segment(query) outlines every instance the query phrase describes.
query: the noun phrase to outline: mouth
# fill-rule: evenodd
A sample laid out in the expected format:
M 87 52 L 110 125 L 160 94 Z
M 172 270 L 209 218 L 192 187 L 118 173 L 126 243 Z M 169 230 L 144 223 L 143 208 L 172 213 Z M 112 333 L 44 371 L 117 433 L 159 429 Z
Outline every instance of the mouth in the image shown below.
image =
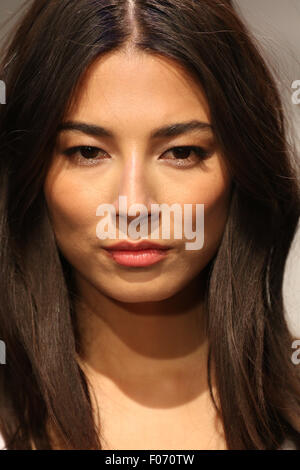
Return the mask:
M 117 263 L 124 266 L 137 267 L 143 267 L 152 265 L 157 263 L 161 261 L 167 257 L 171 247 L 164 246 L 157 243 L 152 243 L 145 241 L 143 241 L 138 243 L 122 242 L 116 244 L 110 247 L 105 248 L 104 251 Z

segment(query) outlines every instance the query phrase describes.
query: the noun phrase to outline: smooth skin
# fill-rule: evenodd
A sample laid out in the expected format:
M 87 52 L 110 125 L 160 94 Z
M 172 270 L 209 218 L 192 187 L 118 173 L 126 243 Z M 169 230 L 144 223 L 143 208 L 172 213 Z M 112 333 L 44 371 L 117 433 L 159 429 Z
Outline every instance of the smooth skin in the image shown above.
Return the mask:
M 64 118 L 64 122 L 75 121 L 106 127 L 112 136 L 93 136 L 74 130 L 63 130 L 58 134 L 55 150 L 44 188 L 49 214 L 59 248 L 72 267 L 78 295 L 76 307 L 83 351 L 79 360 L 93 388 L 93 402 L 100 409 L 100 434 L 104 449 L 226 449 L 221 423 L 217 419 L 209 394 L 206 375 L 207 343 L 204 326 L 205 311 L 203 305 L 204 268 L 217 251 L 227 220 L 231 189 L 231 178 L 215 142 L 213 130 L 208 128 L 194 130 L 178 136 L 151 138 L 151 132 L 168 125 L 196 120 L 210 124 L 209 107 L 200 86 L 179 64 L 167 58 L 125 49 L 107 54 L 94 62 L 85 75 Z M 185 249 L 186 239 L 156 240 L 172 248 L 166 258 L 158 263 L 144 268 L 121 266 L 107 256 L 103 249 L 118 240 L 100 240 L 96 235 L 97 218 L 95 209 L 102 203 L 114 204 L 118 216 L 118 197 L 126 195 L 128 204 L 143 203 L 150 210 L 151 204 L 204 204 L 205 239 L 203 248 L 194 252 Z M 202 160 L 192 150 L 187 161 L 178 161 L 172 148 L 180 146 L 198 146 L 205 149 L 207 158 Z M 65 150 L 78 146 L 97 147 L 90 159 L 83 150 L 68 156 Z

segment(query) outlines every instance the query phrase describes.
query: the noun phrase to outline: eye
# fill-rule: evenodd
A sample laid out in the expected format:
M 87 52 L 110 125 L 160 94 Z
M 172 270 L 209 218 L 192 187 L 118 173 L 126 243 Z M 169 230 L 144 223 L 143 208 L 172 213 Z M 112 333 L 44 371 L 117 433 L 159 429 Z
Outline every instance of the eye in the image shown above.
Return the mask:
M 174 147 L 164 152 L 163 157 L 169 153 L 174 155 L 173 158 L 165 158 L 174 162 L 175 166 L 180 167 L 187 167 L 195 165 L 197 163 L 202 161 L 212 154 L 212 151 L 199 146 L 177 146 L 179 147 Z M 108 153 L 99 148 L 91 146 L 77 146 L 65 150 L 63 153 L 70 157 L 75 157 L 79 165 L 97 165 L 99 161 L 109 158 Z
M 174 157 L 172 158 L 167 158 L 167 160 L 173 160 L 176 166 L 184 167 L 193 165 L 200 161 L 202 161 L 210 155 L 211 151 L 202 147 L 196 146 L 181 146 L 179 147 L 174 147 L 166 151 L 164 154 L 165 155 L 169 153 L 173 153 Z
M 103 150 L 99 148 L 90 146 L 79 146 L 73 147 L 68 149 L 63 152 L 66 156 L 72 157 L 76 157 L 78 164 L 87 165 L 93 165 L 98 164 L 99 160 L 103 160 L 108 158 L 108 154 Z

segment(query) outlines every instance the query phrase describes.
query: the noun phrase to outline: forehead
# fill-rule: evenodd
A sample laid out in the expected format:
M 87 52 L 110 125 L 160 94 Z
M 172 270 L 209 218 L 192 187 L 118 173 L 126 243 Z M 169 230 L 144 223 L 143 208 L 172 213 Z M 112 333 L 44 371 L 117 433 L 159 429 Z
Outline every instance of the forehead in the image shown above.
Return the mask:
M 104 55 L 96 60 L 89 68 L 82 78 L 72 98 L 71 105 L 67 113 L 67 118 L 75 118 L 95 122 L 99 121 L 121 126 L 126 124 L 127 131 L 133 123 L 136 128 L 155 127 L 168 121 L 173 122 L 175 118 L 189 119 L 194 118 L 209 122 L 209 108 L 200 84 L 178 63 L 166 57 L 137 52 L 118 51 Z

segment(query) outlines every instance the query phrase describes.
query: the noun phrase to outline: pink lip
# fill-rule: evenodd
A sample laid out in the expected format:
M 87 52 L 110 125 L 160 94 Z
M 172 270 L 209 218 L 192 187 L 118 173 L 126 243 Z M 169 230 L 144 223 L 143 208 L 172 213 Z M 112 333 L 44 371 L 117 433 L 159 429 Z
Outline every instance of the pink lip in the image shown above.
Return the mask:
M 121 242 L 114 245 L 105 249 L 109 256 L 113 258 L 118 264 L 126 266 L 138 267 L 149 266 L 156 263 L 160 261 L 166 257 L 169 249 L 169 247 L 164 246 L 151 242 L 143 241 L 135 244 L 128 242 Z
M 153 249 L 158 250 L 162 250 L 169 249 L 169 247 L 156 243 L 150 242 L 146 240 L 142 240 L 141 242 L 135 243 L 124 241 L 119 242 L 111 246 L 104 248 L 108 250 L 127 251 L 146 250 Z

